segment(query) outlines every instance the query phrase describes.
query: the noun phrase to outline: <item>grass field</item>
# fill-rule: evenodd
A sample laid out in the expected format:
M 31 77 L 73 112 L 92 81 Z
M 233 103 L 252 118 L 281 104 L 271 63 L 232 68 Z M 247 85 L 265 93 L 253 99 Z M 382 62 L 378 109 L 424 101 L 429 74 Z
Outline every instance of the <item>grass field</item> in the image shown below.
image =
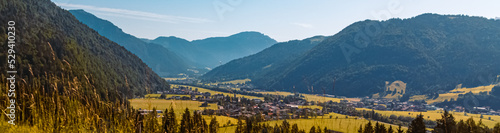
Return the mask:
M 482 86 L 471 88 L 460 87 L 462 86 L 460 85 L 459 85 L 454 89 L 452 90 L 447 93 L 441 94 L 439 94 L 439 97 L 435 99 L 428 99 L 426 95 L 416 95 L 411 97 L 410 100 L 410 101 L 419 100 L 424 100 L 429 104 L 443 102 L 446 100 L 457 99 L 459 94 L 465 94 L 471 92 L 475 94 L 477 94 L 481 92 L 491 92 L 491 91 L 494 86 L 495 85 Z
M 234 94 L 222 92 L 216 91 L 211 90 L 199 87 L 190 86 L 184 85 L 179 85 L 171 84 L 171 86 L 180 86 L 191 87 L 194 91 L 194 89 L 198 89 L 199 92 L 208 92 L 212 94 L 210 95 L 221 94 L 226 95 L 233 96 Z M 261 97 L 258 97 L 246 95 L 236 94 L 236 97 L 243 97 L 251 99 L 259 99 L 263 100 L 265 98 Z
M 249 82 L 252 80 L 250 79 L 246 78 L 248 79 L 242 79 L 227 81 L 212 83 L 207 83 L 206 85 L 214 86 L 220 84 L 246 84 L 244 83 Z
M 303 106 L 299 106 L 299 108 L 304 108 L 317 109 L 323 109 L 323 107 L 316 105 L 311 105 L 305 106 L 301 105 Z
M 212 109 L 217 109 L 217 105 L 215 104 L 209 104 L 209 107 L 198 107 L 203 103 L 198 101 L 184 100 L 175 100 L 153 99 L 130 99 L 131 105 L 136 109 L 140 109 L 138 108 L 150 110 L 155 106 L 157 110 L 161 110 L 163 111 L 167 108 L 173 107 L 177 119 L 180 123 L 180 121 L 185 110 L 187 108 L 189 109 L 191 113 L 195 110 Z M 216 116 L 217 121 L 221 124 L 219 125 L 222 126 L 230 121 L 230 123 L 235 124 L 237 123 L 237 119 L 225 116 Z M 210 116 L 203 116 L 207 122 L 207 123 L 210 122 L 211 118 Z
M 161 94 L 147 94 L 146 93 L 145 98 L 160 98 Z M 165 94 L 166 98 L 169 98 L 173 96 L 182 96 L 180 97 L 185 96 L 190 97 L 190 95 L 185 94 L 187 95 L 177 94 Z
M 41 130 L 36 127 L 37 126 L 32 126 L 18 125 L 14 126 L 8 123 L 5 119 L 5 115 L 1 114 L 3 115 L 0 115 L 0 131 L 3 133 L 18 133 L 16 132 L 23 133 L 36 133 L 47 132 L 42 130 Z M 18 124 L 17 122 L 16 120 L 16 124 Z
M 310 128 L 313 126 L 318 126 L 322 129 L 325 127 L 329 128 L 327 129 L 332 129 L 337 131 L 350 133 L 354 132 L 358 132 L 357 131 L 362 124 L 363 126 L 370 121 L 367 120 L 362 118 L 348 116 L 347 120 L 345 115 L 338 114 L 332 113 L 328 114 L 323 117 L 319 116 L 317 118 L 305 119 L 292 119 L 286 120 L 291 124 L 289 125 L 297 124 L 299 128 L 299 129 L 303 129 L 307 132 L 309 132 Z M 225 128 L 220 128 L 219 132 L 222 133 L 233 133 L 236 129 L 236 127 L 227 127 Z M 282 120 L 275 120 L 277 121 L 273 121 L 263 122 L 269 124 L 270 126 L 274 126 L 276 124 L 280 125 L 282 124 Z M 387 128 L 391 125 L 389 124 L 383 123 Z M 396 125 L 392 125 L 395 130 L 397 127 Z M 407 130 L 407 127 L 403 127 L 404 130 Z M 375 124 L 375 121 L 372 121 L 373 124 Z M 331 114 L 332 118 L 329 118 Z
M 416 115 L 420 114 L 424 115 L 424 119 L 432 120 L 435 121 L 436 119 L 440 119 L 443 111 L 436 111 L 418 112 L 398 111 L 385 111 L 375 110 L 376 113 L 379 113 L 383 115 L 388 117 L 391 115 L 401 116 L 405 116 L 416 117 Z M 451 112 L 453 111 L 449 112 L 453 115 L 456 121 L 464 120 L 465 122 L 468 118 L 472 117 L 476 123 L 479 122 L 481 114 L 467 114 L 467 116 L 465 116 L 463 112 Z M 500 122 L 500 116 L 483 115 L 483 119 L 482 120 L 485 125 L 491 128 L 493 128 L 496 123 Z M 366 110 L 371 111 L 371 109 L 361 108 L 355 108 L 358 110 Z M 492 120 L 487 120 L 490 116 Z
M 188 79 L 186 78 L 164 78 L 165 80 L 170 81 L 184 80 Z
M 381 97 L 385 99 L 398 99 L 404 95 L 406 91 L 406 83 L 403 82 L 399 80 L 398 80 L 391 83 L 387 81 L 386 82 L 386 86 L 385 91 L 388 92 L 396 92 L 394 93 L 388 93 L 383 96 L 380 95 L 380 93 L 373 94 L 372 97 L 373 98 L 381 98 Z

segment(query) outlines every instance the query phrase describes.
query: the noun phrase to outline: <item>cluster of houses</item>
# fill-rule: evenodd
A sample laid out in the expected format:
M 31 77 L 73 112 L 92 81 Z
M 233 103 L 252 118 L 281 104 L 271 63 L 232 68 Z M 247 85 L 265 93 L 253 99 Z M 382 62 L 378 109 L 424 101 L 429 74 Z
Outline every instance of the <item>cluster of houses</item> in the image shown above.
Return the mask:
M 407 102 L 401 102 L 388 99 L 376 99 L 364 98 L 359 102 L 358 102 L 356 107 L 361 108 L 366 108 L 378 110 L 399 111 L 407 111 L 420 112 L 424 112 L 428 110 L 438 110 L 443 109 L 433 106 L 435 105 L 429 105 L 424 102 L 419 101 Z
M 283 102 L 283 100 L 279 101 L 265 101 L 261 99 L 249 99 L 242 97 L 231 96 L 220 94 L 213 95 L 208 92 L 203 93 L 189 87 L 179 86 L 167 91 L 163 92 L 163 94 L 176 94 L 169 97 L 165 97 L 166 99 L 187 100 L 194 100 L 204 102 L 201 107 L 209 106 L 209 103 L 217 103 L 217 110 L 206 109 L 201 112 L 206 115 L 222 115 L 236 118 L 242 116 L 252 116 L 261 115 L 263 119 L 267 120 L 274 119 L 285 119 L 306 118 L 309 116 L 322 116 L 326 113 L 331 112 L 339 113 L 349 115 L 349 111 L 345 111 L 345 108 L 363 108 L 379 110 L 396 111 L 405 111 L 424 112 L 430 110 L 443 110 L 443 108 L 439 108 L 433 105 L 429 105 L 422 101 L 406 102 L 402 102 L 386 99 L 372 99 L 367 97 L 354 100 L 343 100 L 339 103 L 324 103 L 319 106 L 326 107 L 325 109 L 313 108 L 300 108 L 304 105 L 312 105 L 315 103 L 300 99 L 293 101 L 287 101 L 287 103 Z M 469 112 L 490 115 L 500 115 L 500 111 L 495 111 L 487 107 L 474 107 L 474 110 Z M 445 107 L 444 109 L 459 112 L 465 112 L 464 108 L 460 106 L 456 106 L 452 108 Z M 337 107 L 342 106 L 342 109 Z
M 209 115 L 219 115 L 232 117 L 237 118 L 242 116 L 244 117 L 261 116 L 262 121 L 263 120 L 290 119 L 306 118 L 309 116 L 323 116 L 323 112 L 319 109 L 303 108 L 299 108 L 299 105 L 295 104 L 286 104 L 282 102 L 255 102 L 258 101 L 262 101 L 259 99 L 250 99 L 250 103 L 246 102 L 242 102 L 246 100 L 239 99 L 241 100 L 234 100 L 224 105 L 219 105 L 217 110 L 205 109 L 202 114 Z

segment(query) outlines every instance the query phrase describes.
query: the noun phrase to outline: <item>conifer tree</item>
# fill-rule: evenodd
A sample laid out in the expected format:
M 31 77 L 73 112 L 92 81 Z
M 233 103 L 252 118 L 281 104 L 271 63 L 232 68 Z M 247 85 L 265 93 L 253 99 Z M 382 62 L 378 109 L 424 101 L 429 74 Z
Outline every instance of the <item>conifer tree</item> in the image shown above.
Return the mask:
M 374 133 L 374 131 L 371 121 L 368 121 L 370 122 L 365 125 L 363 133 Z
M 497 123 L 493 129 L 493 133 L 500 133 L 500 123 Z
M 466 123 L 462 120 L 461 120 L 457 123 L 456 128 L 457 126 L 457 132 L 460 133 L 470 133 L 470 131 Z
M 402 128 L 401 124 L 398 125 L 397 133 L 403 133 L 404 131 Z
M 363 125 L 360 125 L 360 128 L 358 129 L 358 133 L 363 133 Z
M 474 132 L 479 132 L 478 126 L 475 124 L 475 122 L 472 117 L 466 120 L 468 121 L 465 122 L 467 126 L 468 126 L 467 131 L 472 132 L 476 133 Z
M 316 133 L 316 129 L 315 126 L 312 126 L 309 132 L 310 133 Z
M 170 114 L 168 108 L 166 108 L 162 119 L 162 132 L 167 132 L 171 133 L 173 132 L 169 130 L 169 128 L 172 123 L 170 121 Z
M 411 122 L 407 132 L 410 133 L 425 133 L 426 131 L 426 129 L 423 116 L 422 114 L 416 116 L 418 117 L 416 118 Z
M 170 130 L 167 130 L 171 133 L 176 133 L 177 131 L 178 124 L 177 121 L 175 113 L 173 107 L 171 107 L 169 113 L 169 117 L 170 115 L 168 122 L 169 120 L 170 124 L 168 128 Z
M 187 107 L 183 115 L 182 116 L 180 128 L 179 132 L 184 133 L 189 133 L 192 126 L 191 125 L 191 119 L 190 112 L 188 108 Z
M 291 133 L 299 133 L 298 125 L 296 123 L 292 126 Z
M 393 129 L 392 125 L 388 128 L 387 133 L 394 133 L 394 129 Z
M 452 114 L 450 114 L 446 109 L 443 114 L 441 119 L 437 119 L 436 122 L 437 124 L 435 128 L 434 127 L 434 132 L 439 133 L 455 133 L 457 128 L 456 127 L 456 123 L 454 118 Z
M 243 133 L 244 131 L 244 126 L 241 120 L 241 117 L 238 118 L 236 133 Z
M 216 117 L 213 117 L 211 121 L 210 120 L 209 129 L 210 133 L 217 133 L 219 127 L 219 123 L 217 122 Z
M 287 121 L 286 118 L 282 123 L 281 128 L 282 126 L 282 132 L 287 133 L 291 132 L 290 131 L 290 125 Z

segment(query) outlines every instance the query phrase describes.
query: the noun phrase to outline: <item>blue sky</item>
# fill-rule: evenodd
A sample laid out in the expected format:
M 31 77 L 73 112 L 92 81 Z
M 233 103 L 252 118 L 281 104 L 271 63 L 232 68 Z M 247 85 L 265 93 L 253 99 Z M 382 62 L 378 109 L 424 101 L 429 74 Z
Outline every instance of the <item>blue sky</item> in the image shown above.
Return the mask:
M 329 0 L 317 0 L 313 1 L 299 0 L 176 0 L 61 0 L 51 0 L 64 9 L 83 9 L 99 17 L 110 21 L 128 33 L 141 38 L 153 39 L 159 36 L 175 36 L 191 40 L 203 39 L 208 37 L 227 36 L 244 31 L 257 31 L 267 35 L 281 42 L 296 39 L 302 39 L 318 35 L 333 35 L 354 22 L 368 19 L 377 20 L 385 20 L 389 18 L 409 18 L 424 13 L 453 14 L 462 14 L 492 18 L 500 17 L 500 1 L 489 1 L 435 0 L 368 0 L 364 1 L 358 0 L 349 1 Z

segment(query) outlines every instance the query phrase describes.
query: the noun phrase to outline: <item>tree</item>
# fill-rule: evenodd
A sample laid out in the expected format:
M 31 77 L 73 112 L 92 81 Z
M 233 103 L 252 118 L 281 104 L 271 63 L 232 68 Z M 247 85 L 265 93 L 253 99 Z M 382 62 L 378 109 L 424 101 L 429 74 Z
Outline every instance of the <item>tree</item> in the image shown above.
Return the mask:
M 494 128 L 493 131 L 493 133 L 500 133 L 500 123 L 497 123 Z
M 144 128 L 144 132 L 158 132 L 158 129 L 160 129 L 160 127 L 158 123 L 157 117 L 157 113 L 156 108 L 153 108 L 152 112 L 151 112 L 147 115 L 146 122 L 145 120 L 146 126 Z
M 163 120 L 162 124 L 163 124 L 162 128 L 162 132 L 175 133 L 177 129 L 177 122 L 176 117 L 172 106 L 170 109 L 170 111 L 167 109 L 165 109 Z
M 243 133 L 244 131 L 244 126 L 241 120 L 241 117 L 238 118 L 236 133 Z
M 170 120 L 169 118 L 170 123 L 170 127 L 168 128 L 171 133 L 173 133 L 177 132 L 177 129 L 178 125 L 175 113 L 173 108 L 172 105 L 169 112 Z
M 392 125 L 388 128 L 387 133 L 394 133 L 394 129 L 393 129 Z
M 310 133 L 316 133 L 316 129 L 315 126 L 312 126 L 309 132 Z
M 286 120 L 286 118 L 282 123 L 281 128 L 282 126 L 282 132 L 289 133 L 290 131 L 290 125 Z
M 436 122 L 437 124 L 434 130 L 437 133 L 455 133 L 456 131 L 456 123 L 454 118 L 452 114 L 450 114 L 446 109 L 443 114 L 441 119 L 437 119 Z
M 298 125 L 296 124 L 295 124 L 292 126 L 291 133 L 299 133 Z
M 376 133 L 386 133 L 387 131 L 384 125 L 383 124 L 379 124 L 379 123 L 378 121 L 375 125 L 375 130 L 374 128 L 375 132 Z
M 485 125 L 484 124 L 482 121 L 482 120 L 481 118 L 477 125 L 478 131 L 478 132 L 485 133 L 489 132 L 490 129 Z
M 211 121 L 210 120 L 209 128 L 209 132 L 212 133 L 217 133 L 219 127 L 219 123 L 217 121 L 216 117 L 213 117 Z
M 470 133 L 470 129 L 469 131 L 468 126 L 463 120 L 461 120 L 457 123 L 456 127 L 457 125 L 457 132 L 462 133 Z
M 187 107 L 183 115 L 182 116 L 180 128 L 179 132 L 184 133 L 189 133 L 192 126 L 191 125 L 191 119 L 190 112 L 188 108 Z
M 410 133 L 425 133 L 426 131 L 426 129 L 423 116 L 422 114 L 416 116 L 418 117 L 416 118 L 411 122 L 407 132 Z
M 475 123 L 475 122 L 472 117 L 468 119 L 467 118 L 466 124 L 468 127 L 467 131 L 472 132 L 478 132 L 478 127 Z
M 325 127 L 323 132 L 326 133 L 328 133 L 328 131 L 327 127 Z
M 397 133 L 403 133 L 404 131 L 402 128 L 401 124 L 398 125 Z
M 371 121 L 368 121 L 370 122 L 365 125 L 363 133 L 374 133 L 374 130 L 372 126 Z
M 363 133 L 363 125 L 361 123 L 359 130 L 358 128 L 358 133 Z

